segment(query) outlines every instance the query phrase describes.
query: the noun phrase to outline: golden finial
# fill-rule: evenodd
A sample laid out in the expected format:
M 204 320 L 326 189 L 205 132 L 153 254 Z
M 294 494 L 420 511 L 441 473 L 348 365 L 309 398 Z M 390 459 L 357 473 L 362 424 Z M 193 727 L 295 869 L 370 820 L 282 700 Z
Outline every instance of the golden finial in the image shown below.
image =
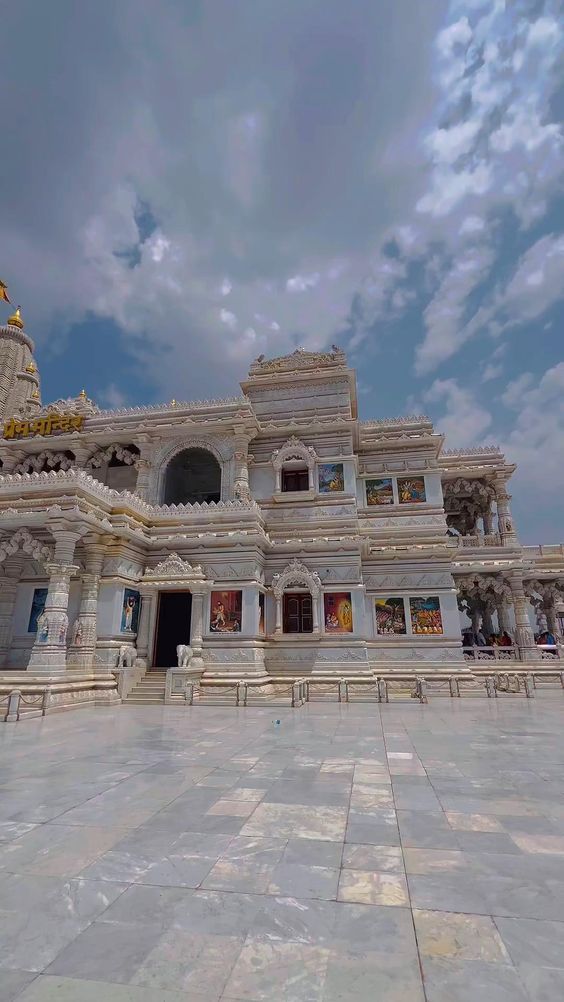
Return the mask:
M 80 393 L 79 396 L 80 399 L 85 400 L 87 399 L 87 397 L 85 389 L 83 388 Z
M 172 407 L 176 407 L 177 406 L 177 402 L 175 398 L 173 398 L 170 402 L 170 406 Z
M 37 388 L 35 388 L 32 392 L 31 396 L 33 400 L 34 399 L 38 399 L 39 397 L 39 392 Z
M 32 360 L 32 362 L 26 367 L 25 371 L 30 374 L 33 375 L 35 374 L 37 370 L 35 365 Z
M 13 314 L 8 318 L 7 323 L 8 325 L 23 329 L 24 325 L 23 321 L 21 317 L 20 306 L 18 306 L 14 314 Z

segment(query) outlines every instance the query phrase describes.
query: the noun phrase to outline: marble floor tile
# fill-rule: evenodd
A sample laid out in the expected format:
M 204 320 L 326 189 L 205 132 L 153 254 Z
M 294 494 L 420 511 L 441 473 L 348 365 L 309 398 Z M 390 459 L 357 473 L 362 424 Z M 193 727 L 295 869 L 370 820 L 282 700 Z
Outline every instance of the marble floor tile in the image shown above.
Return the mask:
M 21 996 L 21 992 L 37 977 L 37 973 L 31 973 L 26 971 L 10 970 L 3 969 L 0 973 L 0 1002 L 12 1002 Z
M 433 849 L 425 849 L 406 847 L 404 851 L 405 869 L 408 874 L 454 873 L 458 871 L 464 871 L 469 869 L 471 862 L 467 854 L 459 850 Z
M 556 855 L 564 855 L 564 836 L 519 833 L 512 832 L 511 837 L 520 850 L 526 853 L 540 853 Z
M 18 998 L 18 1002 L 102 1002 L 163 1002 L 206 1002 L 206 996 L 183 992 L 159 990 L 157 1000 L 154 989 L 150 988 L 112 984 L 103 981 L 83 980 L 44 975 L 37 978 Z
M 402 874 L 404 870 L 403 856 L 401 848 L 392 846 L 367 845 L 346 843 L 343 850 L 342 865 L 346 869 L 396 873 Z
M 250 859 L 242 860 L 220 859 L 211 869 L 202 883 L 203 888 L 217 890 L 239 891 L 248 893 L 261 894 L 267 893 L 273 878 L 275 863 L 263 863 Z
M 557 968 L 536 966 L 532 964 L 525 964 L 519 968 L 519 976 L 527 993 L 527 998 L 532 1002 L 555 1002 L 564 998 L 564 970 Z
M 248 938 L 226 984 L 223 999 L 243 999 L 255 1002 L 278 1002 L 283 998 L 295 1002 L 322 1002 L 325 979 L 330 954 L 327 949 L 296 943 L 266 943 Z
M 243 938 L 200 934 L 174 928 L 167 931 L 149 952 L 130 979 L 131 983 L 153 989 L 156 994 L 160 989 L 194 992 L 212 1002 L 219 1000 L 231 971 L 243 947 Z
M 339 841 L 326 841 L 298 838 L 289 838 L 283 854 L 283 861 L 287 863 L 295 863 L 320 866 L 340 867 L 343 850 L 343 843 Z
M 252 802 L 221 799 L 206 811 L 207 815 L 224 815 L 236 817 L 247 818 L 255 811 L 256 804 Z
M 408 902 L 408 895 L 406 879 L 402 874 L 378 873 L 359 870 L 352 870 L 342 869 L 339 882 L 338 897 L 339 901 L 390 906 L 406 906 Z
M 423 957 L 423 975 L 427 1002 L 502 1002 L 537 1002 L 528 995 L 518 974 L 512 967 L 499 964 L 490 964 L 479 961 L 447 960 L 440 958 Z
M 486 815 L 474 814 L 464 814 L 451 811 L 446 811 L 446 818 L 451 828 L 456 831 L 473 832 L 501 832 L 504 830 L 501 823 L 497 818 Z
M 424 911 L 415 908 L 413 912 L 420 954 L 426 956 L 462 960 L 479 960 L 491 963 L 510 963 L 509 956 L 501 937 L 491 917 L 482 915 L 459 914 L 434 911 Z
M 339 870 L 336 868 L 308 865 L 300 863 L 290 863 L 283 861 L 274 868 L 267 893 L 282 896 L 293 896 L 300 899 L 311 898 L 318 898 L 330 900 L 336 900 L 339 878 Z
M 495 923 L 512 960 L 515 965 L 527 964 L 564 969 L 564 923 L 529 919 L 496 917 Z
M 410 959 L 398 954 L 387 954 L 366 952 L 362 955 L 347 953 L 340 950 L 331 954 L 328 962 L 322 1002 L 385 1002 L 425 1002 L 417 958 Z
M 263 803 L 259 804 L 250 819 L 241 829 L 241 835 L 262 835 L 266 836 L 311 838 L 325 840 L 343 840 L 346 828 L 347 812 L 344 807 L 311 807 L 300 804 Z
M 123 829 L 109 828 L 76 827 L 52 824 L 43 824 L 13 840 L 0 846 L 0 869 L 17 873 L 70 877 L 78 875 L 82 870 L 122 839 L 125 833 Z

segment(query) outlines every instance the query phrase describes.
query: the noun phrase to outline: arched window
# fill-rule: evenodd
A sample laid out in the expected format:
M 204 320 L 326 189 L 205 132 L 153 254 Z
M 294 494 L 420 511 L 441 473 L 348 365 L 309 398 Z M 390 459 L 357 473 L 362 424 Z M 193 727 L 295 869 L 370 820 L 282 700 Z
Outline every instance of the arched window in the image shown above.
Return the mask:
M 167 505 L 209 502 L 219 502 L 221 494 L 221 467 L 212 453 L 202 448 L 193 447 L 185 449 L 174 456 L 166 470 L 164 484 L 164 495 L 163 502 Z

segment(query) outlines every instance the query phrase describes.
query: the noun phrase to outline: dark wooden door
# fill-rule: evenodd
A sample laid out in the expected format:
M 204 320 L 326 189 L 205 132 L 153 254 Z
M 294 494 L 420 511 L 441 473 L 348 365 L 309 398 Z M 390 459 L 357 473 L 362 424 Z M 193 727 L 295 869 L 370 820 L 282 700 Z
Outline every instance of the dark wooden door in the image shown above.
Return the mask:
M 284 593 L 283 616 L 283 629 L 285 633 L 308 633 L 313 632 L 312 597 L 309 593 Z

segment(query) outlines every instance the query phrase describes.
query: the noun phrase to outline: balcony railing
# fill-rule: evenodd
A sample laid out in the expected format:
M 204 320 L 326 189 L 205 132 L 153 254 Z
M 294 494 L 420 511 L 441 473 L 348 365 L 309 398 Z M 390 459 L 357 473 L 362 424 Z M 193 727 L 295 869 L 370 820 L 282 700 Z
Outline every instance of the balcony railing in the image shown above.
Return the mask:
M 504 662 L 521 660 L 518 646 L 501 647 L 497 646 L 463 646 L 463 653 L 464 659 L 468 661 L 499 661 Z M 561 659 L 561 649 L 556 645 L 537 645 L 537 649 L 541 651 L 541 659 L 544 661 L 553 661 Z
M 519 661 L 519 648 L 516 646 L 506 646 L 502 647 L 496 646 L 467 646 L 463 648 L 463 655 L 465 660 L 482 661 Z
M 498 533 L 490 533 L 492 534 L 477 535 L 458 536 L 458 545 L 463 548 L 494 547 L 498 547 L 502 545 L 500 537 Z

